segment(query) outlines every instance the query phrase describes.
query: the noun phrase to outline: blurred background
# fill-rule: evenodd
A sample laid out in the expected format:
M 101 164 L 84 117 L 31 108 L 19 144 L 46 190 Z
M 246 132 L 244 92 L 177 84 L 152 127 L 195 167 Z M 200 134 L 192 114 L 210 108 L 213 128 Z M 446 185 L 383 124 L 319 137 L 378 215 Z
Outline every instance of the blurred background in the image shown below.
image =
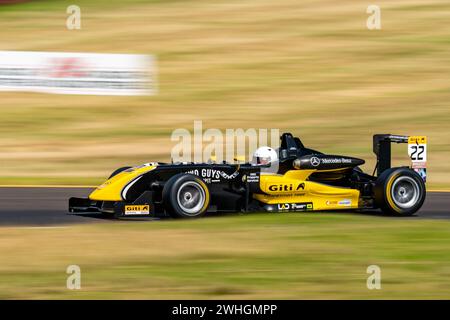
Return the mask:
M 372 134 L 380 133 L 429 136 L 428 186 L 435 189 L 450 187 L 450 130 L 450 3 L 446 0 L 378 0 L 374 3 L 354 0 L 329 1 L 325 0 L 119 0 L 37 0 L 33 1 L 0 1 L 0 50 L 151 54 L 157 57 L 159 91 L 157 95 L 133 97 L 62 95 L 14 92 L 0 92 L 0 184 L 97 184 L 117 167 L 159 160 L 170 161 L 170 133 L 177 128 L 192 129 L 194 120 L 203 120 L 203 128 L 277 128 L 299 135 L 307 146 L 329 153 L 346 154 L 367 159 L 364 169 L 373 170 Z M 368 30 L 366 8 L 373 3 L 381 7 L 382 30 Z M 73 3 L 81 8 L 81 30 L 66 29 L 67 7 Z M 396 148 L 397 160 L 405 159 L 406 149 L 406 145 Z
M 114 53 L 156 55 L 158 71 L 158 94 L 149 96 L 108 96 L 64 95 L 24 92 L 0 92 L 0 184 L 98 184 L 117 167 L 159 160 L 170 161 L 171 132 L 177 128 L 192 129 L 195 120 L 203 120 L 203 128 L 278 128 L 301 137 L 305 145 L 326 152 L 367 158 L 364 170 L 373 171 L 372 134 L 383 133 L 428 136 L 428 188 L 434 189 L 450 188 L 450 2 L 446 0 L 225 0 L 43 0 L 30 1 L 0 0 L 0 51 Z M 54 226 L 2 226 L 0 236 L 0 299 L 79 298 L 177 298 L 181 299 L 240 298 L 254 299 L 379 298 L 450 298 L 450 238 L 448 221 L 418 218 L 402 219 L 349 214 L 316 214 L 249 215 L 211 218 L 192 221 L 125 222 Z M 82 291 L 66 289 L 66 268 L 73 263 L 82 267 Z M 373 263 L 382 267 L 382 290 L 368 290 L 366 268 Z M 381 30 L 367 30 L 368 5 L 378 5 L 381 9 Z M 81 30 L 67 30 L 68 5 L 78 5 L 81 10 Z M 394 164 L 408 165 L 406 145 L 396 145 Z M 56 194 L 43 199 L 34 194 L 35 199 L 55 201 Z M 37 207 L 31 214 L 46 214 L 44 209 Z M 3 193 L 0 202 L 7 203 L 8 197 Z

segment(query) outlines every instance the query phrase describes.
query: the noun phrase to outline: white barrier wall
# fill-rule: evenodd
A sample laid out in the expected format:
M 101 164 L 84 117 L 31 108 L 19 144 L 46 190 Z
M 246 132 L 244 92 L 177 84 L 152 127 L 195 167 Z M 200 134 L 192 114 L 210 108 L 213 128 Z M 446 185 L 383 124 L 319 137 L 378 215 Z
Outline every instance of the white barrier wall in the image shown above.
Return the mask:
M 150 55 L 118 54 L 38 52 L 0 51 L 0 91 L 26 91 L 61 94 L 106 95 L 151 95 L 156 93 L 156 72 L 154 57 Z

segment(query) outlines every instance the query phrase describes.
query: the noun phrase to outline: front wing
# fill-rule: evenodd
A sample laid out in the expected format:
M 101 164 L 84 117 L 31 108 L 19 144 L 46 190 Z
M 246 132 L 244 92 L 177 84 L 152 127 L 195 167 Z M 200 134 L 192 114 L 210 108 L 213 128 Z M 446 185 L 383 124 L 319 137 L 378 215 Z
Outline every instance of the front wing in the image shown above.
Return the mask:
M 153 194 L 151 191 L 147 191 L 140 197 L 133 202 L 129 203 L 122 201 L 102 201 L 92 200 L 88 198 L 77 198 L 73 197 L 69 199 L 69 212 L 73 214 L 88 213 L 103 213 L 112 214 L 116 217 L 154 217 L 165 216 L 165 214 L 159 210 L 159 204 L 153 202 Z

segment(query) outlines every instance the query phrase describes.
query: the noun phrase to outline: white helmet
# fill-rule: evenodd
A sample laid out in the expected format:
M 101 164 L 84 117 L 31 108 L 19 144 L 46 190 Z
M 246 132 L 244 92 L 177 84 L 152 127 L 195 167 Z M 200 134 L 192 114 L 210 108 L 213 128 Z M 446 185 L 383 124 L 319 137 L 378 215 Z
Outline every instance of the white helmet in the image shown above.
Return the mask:
M 266 165 L 276 161 L 278 161 L 278 156 L 276 150 L 272 148 L 265 146 L 257 149 L 254 153 L 253 158 L 251 163 L 254 165 Z

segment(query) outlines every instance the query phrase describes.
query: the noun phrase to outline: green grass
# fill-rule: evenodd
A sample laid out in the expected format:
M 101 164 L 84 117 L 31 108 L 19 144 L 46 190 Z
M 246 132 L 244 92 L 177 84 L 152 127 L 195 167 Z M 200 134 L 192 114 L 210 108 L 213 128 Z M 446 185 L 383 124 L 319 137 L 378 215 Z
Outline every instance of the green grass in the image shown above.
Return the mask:
M 450 246 L 449 221 L 374 217 L 356 215 L 324 213 L 320 214 L 263 214 L 209 218 L 192 221 L 169 221 L 104 223 L 87 226 L 72 226 L 65 229 L 41 229 L 1 228 L 0 256 L 7 257 L 2 263 L 0 275 L 0 298 L 18 298 L 83 299 L 108 298 L 167 299 L 318 299 L 323 298 L 356 299 L 446 299 L 450 298 Z M 71 264 L 80 265 L 82 272 L 82 290 L 70 291 L 65 288 L 66 279 L 65 268 Z M 381 268 L 382 290 L 368 290 L 366 286 L 367 275 L 366 270 L 369 265 L 377 265 Z

